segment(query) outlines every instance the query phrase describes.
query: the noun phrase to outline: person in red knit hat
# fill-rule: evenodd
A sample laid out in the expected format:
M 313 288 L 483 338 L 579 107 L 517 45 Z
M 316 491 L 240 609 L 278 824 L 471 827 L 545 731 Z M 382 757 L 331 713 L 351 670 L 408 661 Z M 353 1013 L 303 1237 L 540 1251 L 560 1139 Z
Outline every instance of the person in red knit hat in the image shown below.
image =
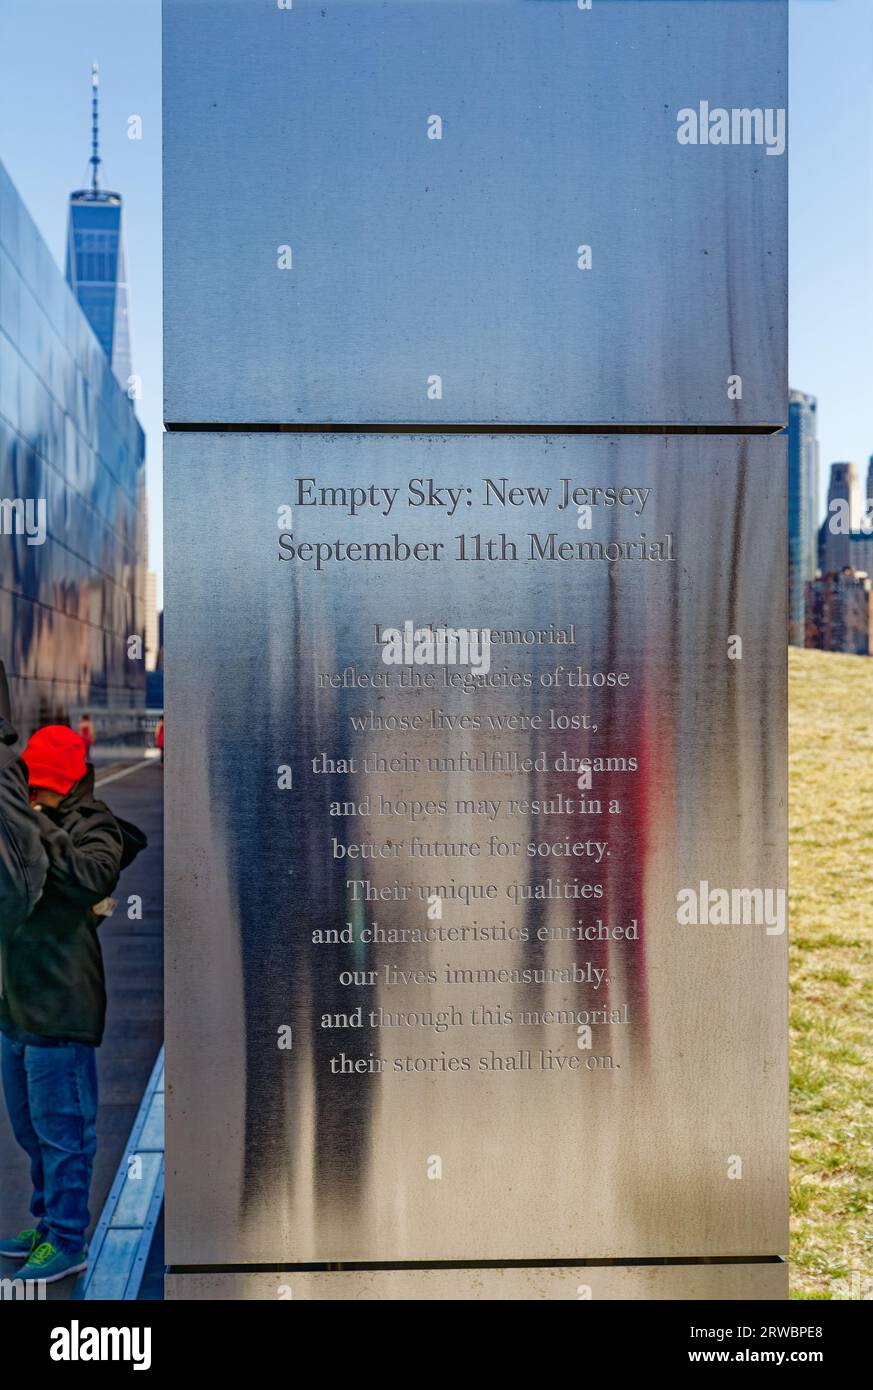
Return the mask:
M 27 768 L 32 804 L 41 798 L 48 804 L 57 805 L 79 780 L 85 776 L 87 767 L 87 748 L 82 736 L 65 725 L 46 725 L 33 735 L 21 755 Z
M 2 1071 L 3 1088 L 13 1132 L 31 1161 L 33 1226 L 14 1236 L 0 1238 L 0 1255 L 24 1261 L 14 1279 L 54 1282 L 87 1266 L 88 1197 L 96 1145 L 97 1089 L 96 1048 L 102 1040 L 107 1002 L 98 927 L 121 871 L 147 843 L 141 832 L 116 816 L 94 796 L 94 774 L 82 737 L 66 725 L 48 725 L 34 732 L 17 763 L 26 770 L 30 807 L 24 809 L 39 837 L 42 861 L 29 876 L 43 881 L 37 901 L 23 920 L 21 912 L 0 915 Z M 13 775 L 9 767 L 0 776 Z

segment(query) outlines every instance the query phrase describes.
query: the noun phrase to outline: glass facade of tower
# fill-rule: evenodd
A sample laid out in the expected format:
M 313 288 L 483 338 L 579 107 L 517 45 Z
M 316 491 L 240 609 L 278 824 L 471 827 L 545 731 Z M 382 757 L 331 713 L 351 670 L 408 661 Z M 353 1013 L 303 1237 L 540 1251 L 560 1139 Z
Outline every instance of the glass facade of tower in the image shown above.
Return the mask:
M 0 653 L 8 670 L 17 728 L 25 736 L 43 722 L 73 722 L 87 709 L 100 732 L 123 738 L 136 727 L 145 692 L 144 660 L 129 656 L 129 639 L 144 633 L 145 555 L 144 435 L 129 400 L 115 379 L 103 345 L 65 282 L 8 175 L 0 163 Z
M 800 391 L 791 391 L 789 395 L 788 450 L 789 506 L 789 643 L 803 647 L 805 638 L 805 585 L 815 577 L 817 562 L 818 460 L 817 421 L 817 403 L 815 398 Z
M 131 370 L 128 301 L 122 228 L 122 201 L 119 194 L 82 191 L 73 194 L 70 201 L 66 264 L 66 278 L 102 346 L 120 384 L 126 391 Z

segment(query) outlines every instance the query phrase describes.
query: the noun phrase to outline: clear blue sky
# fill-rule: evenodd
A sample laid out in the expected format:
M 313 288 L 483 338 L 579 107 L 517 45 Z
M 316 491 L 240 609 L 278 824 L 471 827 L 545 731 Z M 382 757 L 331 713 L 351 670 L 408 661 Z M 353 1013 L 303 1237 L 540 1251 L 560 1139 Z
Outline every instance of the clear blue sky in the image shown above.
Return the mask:
M 150 566 L 161 573 L 161 546 L 160 0 L 0 0 L 0 154 L 57 260 L 62 265 L 68 192 L 88 180 L 90 65 L 96 59 L 101 67 L 103 181 L 124 194 L 134 367 L 144 380 L 139 412 L 148 437 Z M 791 385 L 818 396 L 823 491 L 830 462 L 849 458 L 863 469 L 873 449 L 873 386 L 869 340 L 873 331 L 873 0 L 791 0 L 791 316 L 790 321 Z M 144 136 L 140 142 L 127 139 L 128 116 L 142 116 Z
M 866 461 L 873 452 L 873 184 L 873 0 L 791 0 L 790 105 L 790 385 L 818 397 L 822 495 L 831 461 L 854 460 L 866 482 Z

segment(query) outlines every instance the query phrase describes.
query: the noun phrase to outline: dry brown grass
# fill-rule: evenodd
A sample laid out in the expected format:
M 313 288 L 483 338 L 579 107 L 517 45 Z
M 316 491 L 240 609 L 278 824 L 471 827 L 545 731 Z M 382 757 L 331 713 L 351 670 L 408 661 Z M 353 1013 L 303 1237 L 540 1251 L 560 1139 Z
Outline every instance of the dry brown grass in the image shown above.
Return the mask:
M 846 1298 L 861 1278 L 861 1296 L 873 1297 L 873 1185 L 871 1083 L 873 1073 L 873 859 L 873 659 L 792 649 L 789 654 L 790 881 L 791 939 L 791 1289 L 793 1299 Z

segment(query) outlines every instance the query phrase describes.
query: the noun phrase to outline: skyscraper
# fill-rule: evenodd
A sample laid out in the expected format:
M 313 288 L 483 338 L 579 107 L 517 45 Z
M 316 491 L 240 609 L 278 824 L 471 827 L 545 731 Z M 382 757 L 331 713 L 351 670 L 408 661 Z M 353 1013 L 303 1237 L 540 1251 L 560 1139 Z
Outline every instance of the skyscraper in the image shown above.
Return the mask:
M 123 238 L 121 194 L 101 189 L 99 182 L 98 98 L 99 92 L 99 74 L 96 62 L 92 68 L 92 129 L 91 178 L 89 188 L 73 192 L 70 197 L 66 261 L 66 279 L 90 323 L 110 362 L 114 375 L 124 390 L 128 390 L 131 366 L 127 287 Z
M 856 466 L 849 462 L 838 462 L 831 465 L 827 504 L 827 513 L 819 532 L 819 566 L 823 575 L 830 573 L 838 573 L 851 565 L 851 533 L 857 510 L 857 493 L 858 483 Z
M 817 403 L 815 397 L 793 389 L 789 394 L 788 451 L 789 504 L 789 643 L 804 646 L 805 612 L 805 586 L 815 577 L 817 558 L 817 541 L 816 518 L 818 503 L 818 476 Z
M 850 564 L 854 570 L 873 574 L 873 456 L 868 462 L 866 489 L 862 499 L 857 522 L 853 527 L 850 538 Z

